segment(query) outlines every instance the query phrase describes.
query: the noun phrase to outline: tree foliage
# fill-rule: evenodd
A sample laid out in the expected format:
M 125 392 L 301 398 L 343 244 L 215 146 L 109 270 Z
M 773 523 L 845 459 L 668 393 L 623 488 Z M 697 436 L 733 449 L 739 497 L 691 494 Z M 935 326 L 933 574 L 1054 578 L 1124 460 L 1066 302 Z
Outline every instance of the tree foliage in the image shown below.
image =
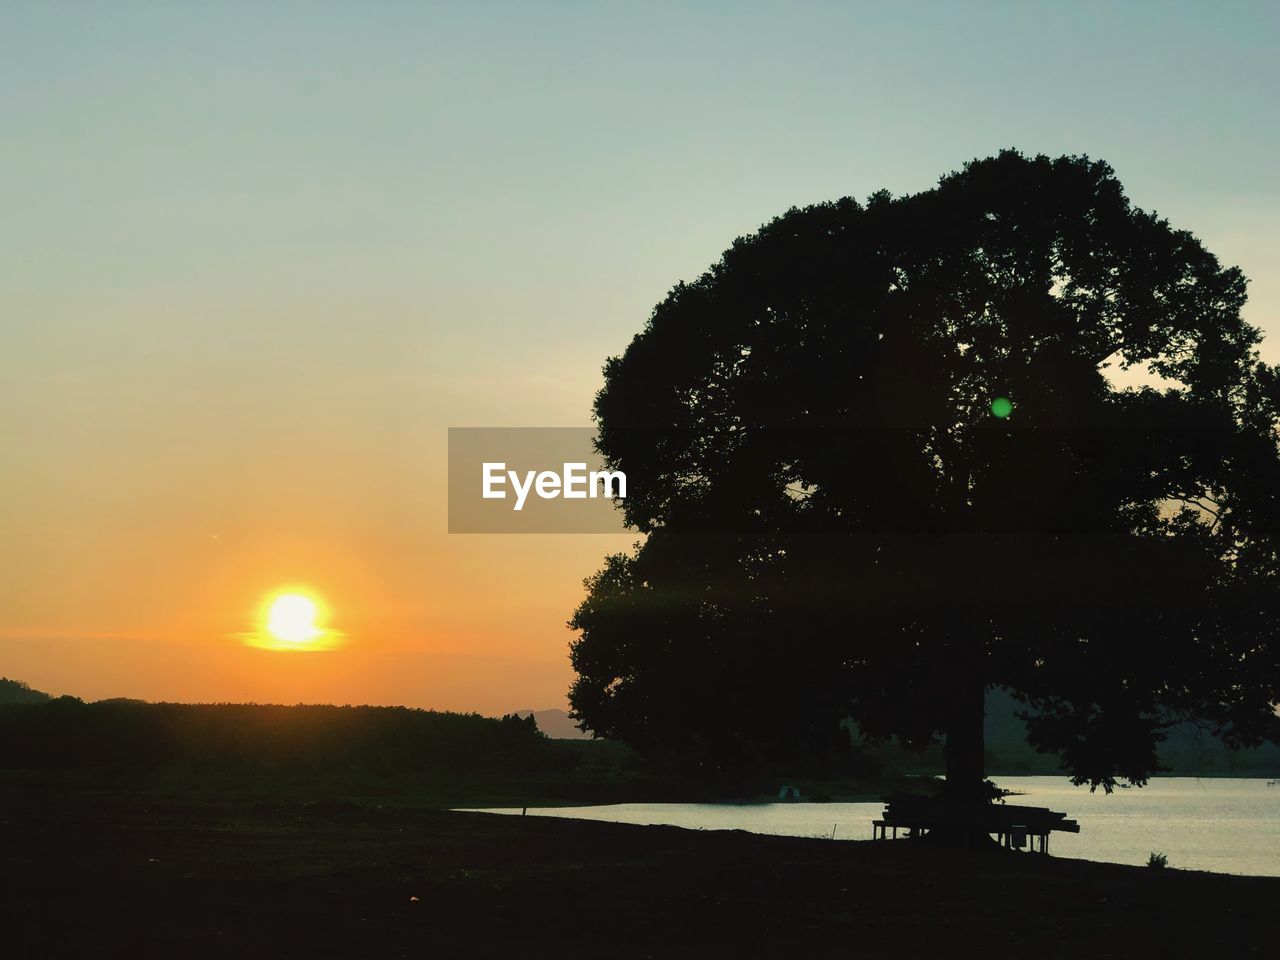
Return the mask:
M 849 717 L 867 738 L 947 739 L 948 780 L 971 791 L 982 778 L 982 692 L 1003 686 L 1025 703 L 1032 743 L 1058 755 L 1077 780 L 1109 788 L 1119 777 L 1141 784 L 1155 769 L 1160 730 L 1175 719 L 1197 719 L 1233 746 L 1275 735 L 1280 581 L 1280 370 L 1259 360 L 1260 333 L 1241 318 L 1246 282 L 1239 270 L 1221 265 L 1194 236 L 1129 203 L 1109 165 L 1081 157 L 1029 158 L 1010 150 L 942 178 L 935 190 L 897 198 L 885 193 L 792 210 L 735 244 L 697 281 L 675 286 L 621 357 L 609 359 L 595 407 L 600 452 L 629 478 L 625 520 L 645 537 L 632 554 L 608 557 L 573 618 L 574 714 L 595 733 L 710 763 L 830 746 Z M 1145 370 L 1149 386 L 1120 387 L 1118 373 Z M 998 397 L 1013 403 L 1007 418 L 991 413 Z

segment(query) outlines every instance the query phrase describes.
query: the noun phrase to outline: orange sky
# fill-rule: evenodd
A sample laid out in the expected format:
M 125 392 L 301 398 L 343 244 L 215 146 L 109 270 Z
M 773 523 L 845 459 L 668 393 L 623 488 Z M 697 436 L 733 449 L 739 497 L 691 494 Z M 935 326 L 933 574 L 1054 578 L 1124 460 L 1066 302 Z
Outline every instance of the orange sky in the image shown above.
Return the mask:
M 22 465 L 24 516 L 0 546 L 0 561 L 7 573 L 2 672 L 54 693 L 70 692 L 83 697 L 134 696 L 152 699 L 405 703 L 486 712 L 561 705 L 570 677 L 565 653 L 570 634 L 563 626 L 587 576 L 606 552 L 625 547 L 634 538 L 596 535 L 450 537 L 444 530 L 443 437 L 427 437 L 404 456 L 349 451 L 337 435 L 311 457 L 286 440 L 278 451 L 232 446 L 225 455 L 241 466 L 216 469 L 182 446 L 138 436 L 139 450 L 121 464 L 95 444 L 92 428 L 68 426 L 67 448 L 42 474 L 30 460 Z M 280 653 L 248 647 L 236 636 L 260 627 L 263 597 L 276 588 L 301 584 L 313 589 L 331 609 L 327 625 L 344 634 L 340 649 L 315 653 Z M 106 447 L 131 441 L 120 435 L 101 439 Z

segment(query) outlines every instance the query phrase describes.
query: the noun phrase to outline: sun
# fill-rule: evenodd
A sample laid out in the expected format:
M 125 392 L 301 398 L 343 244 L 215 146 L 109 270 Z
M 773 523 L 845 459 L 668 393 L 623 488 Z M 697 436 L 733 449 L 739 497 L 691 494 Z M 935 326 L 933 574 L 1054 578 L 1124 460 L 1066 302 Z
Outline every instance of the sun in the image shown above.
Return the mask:
M 310 588 L 297 585 L 279 588 L 266 596 L 259 607 L 254 629 L 231 635 L 248 646 L 274 651 L 318 652 L 335 649 L 346 642 L 347 635 L 328 624 L 330 610 L 320 595 Z
M 293 644 L 303 644 L 311 642 L 322 636 L 324 632 L 317 624 L 320 613 L 318 604 L 312 598 L 296 593 L 284 593 L 275 597 L 268 607 L 265 626 L 268 633 L 278 640 Z
M 345 645 L 350 639 L 348 634 L 336 628 L 331 622 L 331 608 L 317 591 L 308 586 L 296 583 L 278 587 L 262 597 L 249 630 L 228 635 L 248 646 L 269 651 L 291 651 L 301 653 L 314 653 L 335 650 Z

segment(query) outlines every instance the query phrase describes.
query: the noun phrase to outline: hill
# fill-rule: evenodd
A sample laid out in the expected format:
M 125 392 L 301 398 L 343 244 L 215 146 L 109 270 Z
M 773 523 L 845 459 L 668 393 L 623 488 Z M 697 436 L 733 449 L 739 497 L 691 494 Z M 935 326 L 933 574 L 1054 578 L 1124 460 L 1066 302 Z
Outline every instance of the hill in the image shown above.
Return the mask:
M 26 683 L 6 678 L 0 676 L 0 704 L 23 704 L 42 703 L 51 699 L 49 694 L 33 689 Z

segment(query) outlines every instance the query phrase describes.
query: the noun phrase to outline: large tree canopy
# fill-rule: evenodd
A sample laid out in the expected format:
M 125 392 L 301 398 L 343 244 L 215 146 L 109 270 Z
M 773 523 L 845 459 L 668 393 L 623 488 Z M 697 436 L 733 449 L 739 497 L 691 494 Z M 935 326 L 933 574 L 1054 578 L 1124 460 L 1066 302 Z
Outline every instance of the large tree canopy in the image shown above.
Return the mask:
M 1130 205 L 1108 165 L 1076 157 L 1030 159 L 1010 150 L 944 177 L 934 190 L 895 199 L 886 193 L 793 210 L 733 245 L 697 282 L 675 286 L 622 356 L 608 361 L 596 408 L 601 453 L 628 476 L 627 523 L 647 536 L 634 554 L 609 557 L 574 617 L 572 708 L 598 734 L 713 761 L 790 752 L 830 741 L 850 717 L 868 738 L 946 739 L 949 787 L 975 795 L 983 781 L 982 702 L 987 687 L 1005 687 L 1025 702 L 1033 744 L 1057 753 L 1078 781 L 1109 787 L 1120 777 L 1141 784 L 1154 769 L 1161 727 L 1176 719 L 1196 719 L 1232 745 L 1274 736 L 1280 672 L 1280 490 L 1280 371 L 1258 360 L 1259 332 L 1241 319 L 1246 279 L 1218 262 L 1192 235 Z M 1151 386 L 1119 388 L 1116 373 L 1144 369 Z

